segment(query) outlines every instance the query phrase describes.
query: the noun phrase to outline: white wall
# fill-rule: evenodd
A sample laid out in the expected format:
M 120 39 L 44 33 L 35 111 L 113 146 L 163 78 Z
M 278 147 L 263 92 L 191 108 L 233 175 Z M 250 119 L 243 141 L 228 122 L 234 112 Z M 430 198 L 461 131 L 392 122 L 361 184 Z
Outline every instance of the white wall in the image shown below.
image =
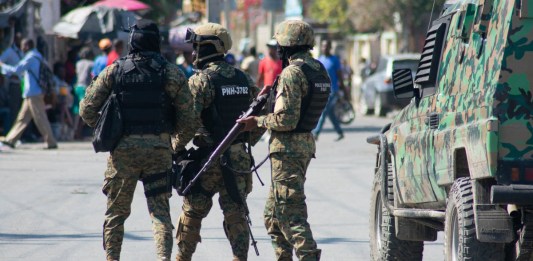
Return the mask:
M 54 25 L 60 20 L 60 0 L 35 0 L 33 1 L 41 3 L 41 16 L 40 14 L 41 21 L 41 25 L 43 29 L 46 34 L 53 34 L 52 30 Z

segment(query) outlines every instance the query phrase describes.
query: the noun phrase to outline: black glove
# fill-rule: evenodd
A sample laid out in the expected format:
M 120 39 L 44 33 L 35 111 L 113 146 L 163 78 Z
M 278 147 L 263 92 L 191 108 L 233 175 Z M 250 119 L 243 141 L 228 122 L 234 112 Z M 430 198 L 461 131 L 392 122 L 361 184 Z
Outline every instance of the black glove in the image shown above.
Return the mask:
M 181 183 L 181 166 L 178 164 L 186 158 L 188 154 L 188 150 L 180 150 L 182 151 L 174 152 L 172 155 L 172 164 L 171 183 L 172 187 L 176 188 L 180 187 Z

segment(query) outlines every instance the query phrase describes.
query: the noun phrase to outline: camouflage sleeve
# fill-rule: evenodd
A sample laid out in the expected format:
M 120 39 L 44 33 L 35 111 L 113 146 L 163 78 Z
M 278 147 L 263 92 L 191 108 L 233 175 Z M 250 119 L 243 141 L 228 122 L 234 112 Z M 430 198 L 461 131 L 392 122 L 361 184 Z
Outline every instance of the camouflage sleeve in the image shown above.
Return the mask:
M 203 73 L 199 73 L 192 76 L 189 80 L 189 87 L 194 98 L 194 110 L 200 115 L 203 110 L 208 107 L 213 102 L 215 94 L 214 89 L 210 88 L 209 80 L 207 75 Z
M 261 128 L 257 128 L 250 131 L 250 141 L 252 145 L 255 145 L 260 139 L 266 130 L 267 129 Z M 253 99 L 255 99 L 261 90 L 259 88 L 248 74 L 246 74 L 247 79 L 251 90 L 250 93 L 251 97 L 250 104 L 252 103 Z M 267 113 L 267 109 L 265 105 L 265 109 L 260 113 L 260 115 L 264 115 Z
M 175 151 L 183 150 L 189 141 L 193 138 L 199 123 L 199 117 L 195 110 L 193 110 L 193 97 L 188 86 L 187 80 L 183 72 L 176 66 L 172 64 L 167 64 L 167 83 L 165 88 L 172 100 L 175 108 L 176 116 L 176 132 L 172 135 L 174 136 L 173 147 Z
M 189 79 L 189 86 L 192 96 L 192 108 L 198 116 L 198 122 L 195 129 L 196 133 L 193 143 L 198 146 L 201 144 L 212 144 L 213 141 L 209 135 L 205 135 L 206 133 L 202 131 L 198 131 L 199 128 L 203 127 L 201 116 L 202 112 L 205 108 L 208 108 L 214 99 L 214 91 L 210 87 L 209 80 L 206 74 L 202 73 L 197 73 L 190 78 Z
M 86 124 L 94 128 L 99 117 L 99 112 L 101 108 L 105 102 L 108 98 L 112 91 L 113 77 L 112 77 L 116 64 L 114 64 L 105 68 L 99 75 L 95 80 L 93 80 L 86 90 L 85 97 L 81 100 L 80 105 L 80 110 L 79 112 L 81 117 Z
M 279 82 L 277 88 L 277 94 L 275 98 L 274 112 L 266 115 L 258 117 L 258 127 L 265 128 L 276 131 L 290 131 L 296 128 L 300 117 L 301 100 L 307 93 L 307 80 L 301 69 L 296 66 L 289 66 L 284 69 L 280 75 Z

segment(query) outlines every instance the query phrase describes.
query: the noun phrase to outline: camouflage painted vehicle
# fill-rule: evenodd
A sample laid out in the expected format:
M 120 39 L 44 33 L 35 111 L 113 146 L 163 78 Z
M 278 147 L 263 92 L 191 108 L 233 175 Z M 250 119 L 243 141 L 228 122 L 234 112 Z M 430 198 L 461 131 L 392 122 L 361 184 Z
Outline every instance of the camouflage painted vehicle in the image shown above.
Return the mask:
M 376 163 L 374 185 L 371 202 L 371 256 L 373 260 L 422 260 L 424 241 L 436 241 L 438 231 L 445 231 L 445 260 L 532 260 L 533 246 L 533 6 L 533 0 L 456 0 L 445 8 L 440 17 L 434 21 L 428 33 L 418 70 L 414 79 L 409 69 L 396 68 L 393 75 L 396 98 L 411 98 L 411 102 L 378 135 L 368 138 L 368 142 L 379 146 Z

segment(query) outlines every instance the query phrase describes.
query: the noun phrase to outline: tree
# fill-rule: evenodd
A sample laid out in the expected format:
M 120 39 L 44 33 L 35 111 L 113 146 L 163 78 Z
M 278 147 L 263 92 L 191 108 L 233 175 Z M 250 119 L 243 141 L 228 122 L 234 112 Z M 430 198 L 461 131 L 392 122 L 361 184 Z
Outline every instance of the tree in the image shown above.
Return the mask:
M 343 33 L 347 33 L 355 31 L 352 23 L 349 18 L 350 14 L 349 5 L 350 0 L 315 0 L 310 9 L 311 16 L 321 22 L 328 22 L 330 29 Z M 376 1 L 374 0 L 369 2 Z
M 433 8 L 433 19 L 434 19 L 446 0 L 436 0 L 432 1 L 422 0 L 375 0 L 371 1 L 365 0 L 353 0 L 349 6 L 350 12 L 354 14 L 349 16 L 357 31 L 367 31 L 391 29 L 402 35 L 402 43 L 401 51 L 420 51 L 422 46 L 425 36 Z
M 401 37 L 401 51 L 419 51 L 422 47 L 425 36 L 433 8 L 433 19 L 437 17 L 438 12 L 444 4 L 445 0 L 435 0 L 435 2 L 426 0 L 319 0 L 315 0 L 311 7 L 311 16 L 321 22 L 328 22 L 330 29 L 337 30 L 343 33 L 349 33 L 354 31 L 361 32 L 377 32 L 387 30 L 392 30 L 398 33 Z

